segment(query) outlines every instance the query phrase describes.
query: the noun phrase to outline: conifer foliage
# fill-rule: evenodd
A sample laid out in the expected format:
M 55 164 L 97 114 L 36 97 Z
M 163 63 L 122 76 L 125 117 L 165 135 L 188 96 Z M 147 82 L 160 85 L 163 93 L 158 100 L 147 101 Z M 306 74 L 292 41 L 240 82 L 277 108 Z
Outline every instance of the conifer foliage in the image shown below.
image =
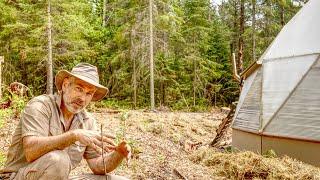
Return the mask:
M 150 42 L 149 0 L 50 0 L 51 10 L 52 63 L 54 74 L 61 69 L 69 69 L 74 65 L 80 62 L 88 62 L 98 66 L 101 80 L 110 90 L 109 98 L 127 103 L 133 107 L 148 107 L 150 103 L 150 71 L 149 67 L 150 45 L 153 44 L 154 75 L 154 90 L 156 107 L 167 106 L 176 109 L 185 108 L 189 110 L 195 110 L 213 105 L 227 105 L 236 100 L 239 92 L 237 83 L 232 80 L 230 53 L 240 54 L 244 68 L 259 57 L 271 42 L 276 35 L 305 2 L 301 0 L 225 0 L 218 4 L 214 1 L 208 0 L 152 0 L 153 43 Z M 18 81 L 28 86 L 36 94 L 46 93 L 46 69 L 48 54 L 48 1 L 42 0 L 1 0 L 0 5 L 0 55 L 5 57 L 6 61 L 3 66 L 3 84 L 7 85 L 14 81 Z

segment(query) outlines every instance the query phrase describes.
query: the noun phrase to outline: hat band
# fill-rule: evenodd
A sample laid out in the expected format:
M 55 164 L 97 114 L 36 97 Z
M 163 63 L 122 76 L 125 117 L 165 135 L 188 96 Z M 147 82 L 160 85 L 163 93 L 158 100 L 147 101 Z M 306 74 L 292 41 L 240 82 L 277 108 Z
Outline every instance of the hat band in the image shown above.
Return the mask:
M 99 83 L 99 79 L 97 75 L 92 74 L 88 72 L 89 73 L 83 73 L 83 71 L 72 71 L 71 73 L 75 75 L 76 75 L 80 76 L 85 77 L 92 80 L 93 81 L 97 83 Z

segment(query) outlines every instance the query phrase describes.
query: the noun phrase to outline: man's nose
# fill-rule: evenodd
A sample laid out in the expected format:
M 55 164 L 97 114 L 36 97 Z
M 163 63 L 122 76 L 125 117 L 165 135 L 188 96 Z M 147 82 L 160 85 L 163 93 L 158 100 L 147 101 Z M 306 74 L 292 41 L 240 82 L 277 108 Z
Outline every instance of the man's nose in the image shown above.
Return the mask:
M 86 94 L 85 93 L 81 93 L 80 97 L 79 95 L 79 100 L 81 100 L 81 103 L 84 103 L 86 99 Z

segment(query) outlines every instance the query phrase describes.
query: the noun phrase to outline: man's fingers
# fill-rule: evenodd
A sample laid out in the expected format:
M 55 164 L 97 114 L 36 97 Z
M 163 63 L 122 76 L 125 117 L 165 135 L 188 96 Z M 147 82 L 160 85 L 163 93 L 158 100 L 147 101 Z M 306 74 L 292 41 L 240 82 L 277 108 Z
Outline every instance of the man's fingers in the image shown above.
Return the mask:
M 100 146 L 98 146 L 93 142 L 92 142 L 88 145 L 91 147 L 97 152 L 100 154 L 102 153 L 101 148 L 98 147 Z
M 107 146 L 104 146 L 105 151 L 110 152 L 115 150 L 116 148 L 116 146 L 109 145 L 105 145 Z
M 111 145 L 116 146 L 113 140 L 109 139 L 111 138 L 103 137 L 99 136 L 98 139 L 99 140 L 105 142 L 103 143 L 107 143 Z
M 116 139 L 116 137 L 110 134 L 103 133 L 103 136 L 107 138 L 114 139 Z
M 103 134 L 103 136 L 96 131 L 86 130 L 88 131 L 84 131 L 88 134 L 82 134 L 87 137 L 86 138 L 90 139 L 88 146 L 92 147 L 94 150 L 100 153 L 101 153 L 102 145 L 103 145 L 103 147 L 106 152 L 110 152 L 116 149 L 116 146 L 113 140 L 115 137 L 109 134 Z M 103 144 L 102 143 L 103 141 Z
M 102 137 L 102 141 L 103 141 L 110 144 L 111 145 L 116 146 L 116 145 L 112 139 L 106 137 Z
M 111 150 L 115 150 L 116 148 L 117 147 L 109 144 L 104 143 L 102 146 L 102 142 L 96 139 L 93 140 L 93 141 L 95 144 L 96 145 L 100 147 L 101 149 L 103 147 L 106 152 L 111 152 Z
M 101 149 L 102 147 L 102 142 L 98 140 L 95 138 L 93 138 L 93 140 L 94 144 L 100 147 Z
M 112 139 L 116 139 L 116 137 L 110 134 L 103 133 L 102 136 L 108 138 Z M 95 135 L 99 136 L 100 137 L 101 137 L 101 133 L 96 133 Z

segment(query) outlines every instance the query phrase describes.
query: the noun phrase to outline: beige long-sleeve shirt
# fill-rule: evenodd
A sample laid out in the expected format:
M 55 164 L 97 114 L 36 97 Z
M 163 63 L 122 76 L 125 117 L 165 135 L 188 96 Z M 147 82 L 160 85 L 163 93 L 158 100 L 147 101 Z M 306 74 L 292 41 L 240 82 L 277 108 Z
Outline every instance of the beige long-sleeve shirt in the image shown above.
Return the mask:
M 30 100 L 21 115 L 20 121 L 16 128 L 15 132 L 12 138 L 12 142 L 8 152 L 7 159 L 5 166 L 0 172 L 17 172 L 21 168 L 29 164 L 26 160 L 23 148 L 22 139 L 26 136 L 42 136 L 42 137 L 59 135 L 66 132 L 65 129 L 63 116 L 60 110 L 61 100 L 61 95 L 41 95 Z M 80 162 L 83 158 L 88 159 L 95 158 L 99 156 L 92 148 L 81 145 L 78 141 L 70 146 L 64 149 L 68 154 L 72 164 L 72 168 L 75 168 Z M 87 112 L 84 110 L 79 113 L 75 115 L 69 130 L 79 129 L 96 130 L 96 122 L 94 118 Z

